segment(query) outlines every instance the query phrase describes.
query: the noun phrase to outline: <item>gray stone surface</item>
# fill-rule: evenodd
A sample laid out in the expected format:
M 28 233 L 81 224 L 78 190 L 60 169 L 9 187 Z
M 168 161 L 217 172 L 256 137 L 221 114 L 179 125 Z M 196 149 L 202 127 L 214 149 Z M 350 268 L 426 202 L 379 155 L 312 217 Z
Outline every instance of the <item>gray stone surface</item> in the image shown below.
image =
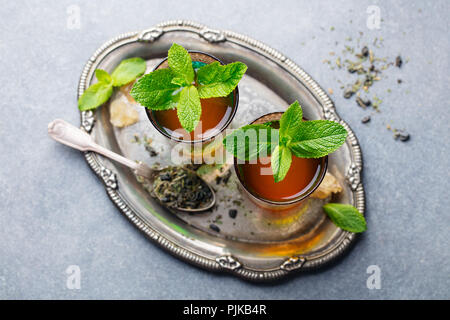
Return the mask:
M 1 106 L 0 129 L 1 141 L 0 164 L 0 298 L 54 298 L 58 299 L 105 298 L 254 299 L 399 298 L 450 298 L 449 204 L 449 58 L 449 25 L 450 5 L 448 1 L 277 1 L 276 5 L 263 1 L 105 1 L 7 1 L 0 8 Z M 230 276 L 213 274 L 189 265 L 171 256 L 150 242 L 123 217 L 108 199 L 101 184 L 88 167 L 82 155 L 49 139 L 46 132 L 47 123 L 58 117 L 79 125 L 79 116 L 76 106 L 76 89 L 81 70 L 86 61 L 101 44 L 120 33 L 143 29 L 169 19 L 191 19 L 219 29 L 227 29 L 246 34 L 276 48 L 298 63 L 326 89 L 331 88 L 339 113 L 353 128 L 361 142 L 364 158 L 364 181 L 367 192 L 367 217 L 369 229 L 346 257 L 334 266 L 316 273 L 296 276 L 288 281 L 269 285 L 251 284 Z M 384 99 L 380 114 L 375 114 L 368 125 L 361 124 L 360 119 L 371 112 L 358 108 L 354 102 L 343 99 L 336 79 L 349 80 L 351 76 L 329 68 L 323 61 L 330 51 L 340 52 L 347 37 L 358 37 L 358 31 L 363 31 L 365 41 L 371 43 L 375 37 L 384 37 L 384 47 L 377 50 L 377 55 L 393 58 L 399 53 L 410 61 L 400 70 L 392 69 L 387 72 L 388 79 L 375 85 L 372 90 Z M 367 266 L 376 264 L 382 270 L 382 287 L 379 291 L 366 289 Z M 65 269 L 72 263 L 81 267 L 81 290 L 67 290 Z M 366 8 L 372 4 L 380 6 L 382 22 L 380 30 L 368 30 Z M 67 29 L 67 7 L 78 4 L 81 15 L 81 29 Z M 406 129 L 413 135 L 408 143 L 395 142 L 386 128 L 387 124 Z M 400 86 L 395 82 L 400 76 L 404 81 Z

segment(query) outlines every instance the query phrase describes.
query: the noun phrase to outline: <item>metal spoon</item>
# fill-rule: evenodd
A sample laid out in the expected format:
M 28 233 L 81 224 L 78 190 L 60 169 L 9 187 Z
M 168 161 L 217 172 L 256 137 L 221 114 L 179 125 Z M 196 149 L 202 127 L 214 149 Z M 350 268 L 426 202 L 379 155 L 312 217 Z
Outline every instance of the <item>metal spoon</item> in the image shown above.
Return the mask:
M 145 164 L 128 159 L 101 146 L 94 142 L 93 138 L 87 133 L 61 119 L 57 119 L 49 123 L 48 128 L 49 135 L 55 140 L 72 148 L 82 151 L 92 151 L 98 153 L 124 165 L 134 170 L 135 174 L 145 177 L 152 183 L 158 175 L 167 168 L 155 169 L 151 168 Z M 211 192 L 212 196 L 211 202 L 206 206 L 199 208 L 190 208 L 174 207 L 178 210 L 188 212 L 201 212 L 211 209 L 215 204 L 216 200 L 215 193 L 211 186 L 205 181 L 199 177 L 205 185 L 207 185 Z M 164 205 L 160 198 L 157 197 L 160 202 Z M 193 172 L 198 176 L 193 170 Z

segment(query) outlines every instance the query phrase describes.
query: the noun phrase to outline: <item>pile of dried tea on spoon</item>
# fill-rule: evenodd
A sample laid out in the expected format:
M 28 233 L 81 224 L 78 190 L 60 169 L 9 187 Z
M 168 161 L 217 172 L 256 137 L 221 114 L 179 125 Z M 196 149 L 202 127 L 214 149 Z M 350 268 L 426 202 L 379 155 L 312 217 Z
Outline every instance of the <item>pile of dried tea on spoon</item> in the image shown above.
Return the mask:
M 202 179 L 193 171 L 185 167 L 181 166 L 177 167 L 169 167 L 160 173 L 155 179 L 153 185 L 153 193 L 164 204 L 169 207 L 176 208 L 195 209 L 205 207 L 211 203 L 213 196 L 212 192 Z

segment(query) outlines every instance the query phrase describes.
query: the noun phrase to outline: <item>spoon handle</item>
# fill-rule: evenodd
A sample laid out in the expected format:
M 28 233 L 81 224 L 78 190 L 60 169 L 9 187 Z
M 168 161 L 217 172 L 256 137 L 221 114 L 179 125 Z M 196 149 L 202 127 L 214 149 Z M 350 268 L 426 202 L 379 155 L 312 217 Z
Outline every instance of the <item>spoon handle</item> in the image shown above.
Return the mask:
M 57 119 L 48 124 L 48 133 L 53 139 L 72 148 L 82 151 L 94 151 L 135 170 L 139 170 L 139 164 L 107 149 L 95 143 L 91 136 L 85 132 L 61 119 Z

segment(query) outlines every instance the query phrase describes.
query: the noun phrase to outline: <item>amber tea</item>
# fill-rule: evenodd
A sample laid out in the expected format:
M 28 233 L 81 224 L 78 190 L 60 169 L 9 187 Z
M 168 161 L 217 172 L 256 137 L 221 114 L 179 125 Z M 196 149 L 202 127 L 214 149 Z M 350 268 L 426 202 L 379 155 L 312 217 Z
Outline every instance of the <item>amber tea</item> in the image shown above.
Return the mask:
M 183 129 L 177 115 L 177 110 L 175 109 L 160 111 L 153 111 L 157 123 L 170 135 L 179 139 L 187 139 L 184 137 L 190 137 L 190 140 L 205 140 L 218 134 L 227 124 L 232 114 L 234 101 L 232 93 L 229 97 L 220 97 L 205 99 L 201 99 L 201 105 L 202 111 L 199 124 L 196 129 L 195 129 L 189 133 Z
M 305 193 L 314 186 L 322 171 L 324 164 L 324 159 L 309 159 L 293 157 L 291 166 L 285 179 L 276 183 L 273 176 L 269 157 L 265 157 L 257 159 L 257 163 L 246 163 L 239 165 L 239 171 L 244 184 L 248 190 L 257 196 L 272 201 L 283 202 L 295 199 Z

